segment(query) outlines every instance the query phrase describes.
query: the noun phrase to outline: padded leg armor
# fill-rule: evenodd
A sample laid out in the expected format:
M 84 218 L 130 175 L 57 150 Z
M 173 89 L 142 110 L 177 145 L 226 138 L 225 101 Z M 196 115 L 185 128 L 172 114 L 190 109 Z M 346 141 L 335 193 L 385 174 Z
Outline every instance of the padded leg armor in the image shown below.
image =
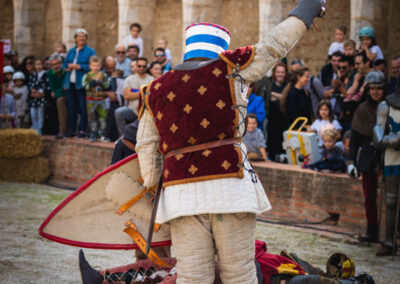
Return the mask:
M 397 199 L 398 199 L 400 180 L 400 176 L 387 176 L 385 185 L 386 189 L 385 193 L 386 215 L 386 232 L 385 237 L 384 244 L 388 246 L 392 246 L 392 241 L 393 241 L 396 218 Z

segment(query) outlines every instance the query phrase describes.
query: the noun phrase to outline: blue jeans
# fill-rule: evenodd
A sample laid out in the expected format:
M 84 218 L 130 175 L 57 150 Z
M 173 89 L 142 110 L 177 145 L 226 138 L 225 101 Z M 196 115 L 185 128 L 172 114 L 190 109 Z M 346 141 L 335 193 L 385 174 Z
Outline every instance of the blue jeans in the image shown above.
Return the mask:
M 84 88 L 78 89 L 75 88 L 75 84 L 71 83 L 70 85 L 70 89 L 67 90 L 68 115 L 69 121 L 69 126 L 70 132 L 75 133 L 77 128 L 77 122 L 78 112 L 80 115 L 79 131 L 87 132 L 86 131 L 88 123 L 87 117 L 86 100 L 86 92 Z
M 32 123 L 32 125 L 33 129 L 41 131 L 43 127 L 44 121 L 44 106 L 39 106 L 41 107 L 32 107 L 30 108 L 30 112 Z

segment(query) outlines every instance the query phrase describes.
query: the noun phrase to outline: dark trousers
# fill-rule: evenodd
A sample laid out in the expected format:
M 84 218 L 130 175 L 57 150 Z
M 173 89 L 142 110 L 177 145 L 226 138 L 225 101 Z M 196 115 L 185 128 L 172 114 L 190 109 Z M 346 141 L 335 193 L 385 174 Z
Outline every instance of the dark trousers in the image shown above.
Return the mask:
M 80 115 L 79 131 L 86 132 L 88 123 L 87 115 L 86 102 L 86 92 L 84 88 L 78 89 L 75 88 L 75 84 L 71 83 L 70 88 L 67 92 L 68 114 L 69 124 L 69 128 L 72 133 L 75 133 L 77 128 L 77 122 L 78 112 Z
M 376 202 L 377 196 L 377 177 L 376 173 L 371 172 L 373 173 L 362 172 L 362 182 L 364 197 L 365 212 L 367 219 L 367 223 L 368 227 L 374 226 L 378 225 L 377 210 L 377 206 Z

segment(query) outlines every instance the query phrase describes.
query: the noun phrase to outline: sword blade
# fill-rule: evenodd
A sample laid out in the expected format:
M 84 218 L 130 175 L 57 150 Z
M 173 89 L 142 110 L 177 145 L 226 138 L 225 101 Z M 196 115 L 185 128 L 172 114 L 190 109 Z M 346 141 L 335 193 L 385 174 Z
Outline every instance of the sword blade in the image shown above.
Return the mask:
M 162 188 L 162 175 L 157 186 L 157 191 L 156 189 L 153 207 L 152 214 L 150 221 L 149 229 L 146 244 L 146 249 L 145 253 L 147 256 L 150 250 L 154 227 L 157 210 L 160 197 Z

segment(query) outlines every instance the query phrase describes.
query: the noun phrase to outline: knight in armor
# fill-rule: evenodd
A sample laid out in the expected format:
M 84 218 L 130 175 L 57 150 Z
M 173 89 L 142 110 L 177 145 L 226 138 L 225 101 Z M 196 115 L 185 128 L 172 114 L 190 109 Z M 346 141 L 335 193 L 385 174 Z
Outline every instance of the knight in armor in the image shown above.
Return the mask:
M 210 23 L 198 23 L 187 27 L 184 61 L 169 72 L 140 89 L 139 126 L 136 147 L 144 186 L 150 188 L 157 184 L 161 175 L 163 189 L 161 194 L 155 221 L 160 224 L 169 223 L 174 254 L 177 259 L 178 283 L 214 283 L 214 258 L 216 252 L 223 283 L 257 283 L 256 267 L 254 262 L 256 215 L 269 210 L 271 206 L 263 188 L 247 158 L 247 151 L 241 139 L 244 134 L 247 104 L 246 93 L 250 84 L 260 79 L 295 46 L 312 24 L 314 18 L 321 14 L 322 4 L 320 0 L 300 0 L 287 19 L 273 29 L 256 45 L 239 48 L 232 51 L 227 50 L 231 35 L 225 27 Z
M 384 196 L 386 207 L 386 228 L 385 237 L 383 241 L 381 249 L 375 254 L 378 256 L 386 256 L 396 252 L 397 248 L 395 244 L 398 226 L 395 222 L 398 222 L 398 199 L 400 182 L 400 86 L 398 86 L 396 91 L 386 97 L 385 101 L 380 103 L 377 110 L 376 123 L 374 130 L 374 142 L 375 146 L 385 150 L 384 157 L 384 163 L 383 168 L 385 191 Z
M 358 237 L 359 241 L 366 242 L 378 242 L 379 238 L 378 219 L 376 199 L 377 199 L 377 172 L 380 159 L 380 150 L 374 147 L 372 140 L 376 114 L 378 104 L 383 101 L 386 94 L 384 89 L 385 85 L 384 76 L 382 72 L 378 71 L 371 71 L 366 75 L 365 82 L 366 85 L 364 90 L 366 98 L 356 109 L 352 122 L 352 127 L 350 139 L 350 151 L 347 172 L 350 176 L 358 177 L 361 172 L 365 211 L 367 221 L 367 229 L 366 233 Z

